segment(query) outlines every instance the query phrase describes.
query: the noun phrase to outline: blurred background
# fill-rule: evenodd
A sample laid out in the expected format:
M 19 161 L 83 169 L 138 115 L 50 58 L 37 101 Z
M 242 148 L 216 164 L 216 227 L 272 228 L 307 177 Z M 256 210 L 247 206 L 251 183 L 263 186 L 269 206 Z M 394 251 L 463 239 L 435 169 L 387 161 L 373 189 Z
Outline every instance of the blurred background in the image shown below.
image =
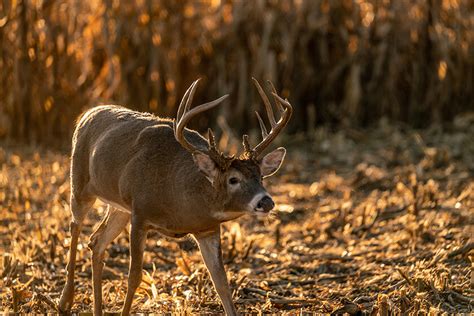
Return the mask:
M 76 117 L 87 108 L 102 103 L 115 103 L 139 110 L 174 117 L 179 100 L 192 81 L 199 77 L 203 78 L 195 98 L 195 104 L 231 93 L 226 105 L 194 122 L 196 129 L 210 125 L 231 126 L 234 131 L 241 132 L 257 127 L 254 111 L 263 107 L 250 78 L 255 77 L 263 83 L 268 79 L 272 80 L 280 93 L 289 99 L 296 110 L 288 132 L 310 131 L 320 123 L 332 127 L 364 127 L 378 123 L 381 118 L 406 123 L 413 127 L 423 127 L 452 120 L 456 115 L 473 110 L 474 87 L 474 2 L 467 0 L 315 0 L 259 1 L 211 0 L 207 1 L 141 0 L 129 1 L 107 0 L 81 1 L 33 0 L 0 1 L 0 138 L 30 143 L 69 144 Z

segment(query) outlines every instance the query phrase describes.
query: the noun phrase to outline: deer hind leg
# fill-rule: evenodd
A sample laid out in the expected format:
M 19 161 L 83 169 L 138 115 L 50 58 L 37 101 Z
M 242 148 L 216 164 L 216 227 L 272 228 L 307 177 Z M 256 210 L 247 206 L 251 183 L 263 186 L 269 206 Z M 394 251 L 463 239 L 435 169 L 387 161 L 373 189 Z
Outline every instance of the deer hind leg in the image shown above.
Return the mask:
M 66 283 L 62 292 L 58 307 L 60 311 L 65 312 L 69 311 L 73 303 L 74 293 L 74 274 L 78 241 L 84 219 L 91 208 L 96 198 L 89 197 L 80 199 L 72 195 L 71 198 L 71 205 L 72 219 L 70 223 L 70 229 L 71 237 L 68 261 L 66 269 L 67 271 L 67 276 Z
M 94 304 L 94 315 L 102 315 L 102 272 L 104 265 L 103 261 L 106 248 L 123 230 L 129 221 L 130 219 L 130 214 L 117 210 L 109 205 L 108 207 L 107 214 L 91 236 L 89 244 L 89 248 L 92 252 L 92 268 L 93 282 Z
M 134 295 L 136 290 L 140 284 L 142 279 L 142 273 L 143 255 L 145 248 L 146 241 L 148 228 L 144 223 L 136 218 L 132 217 L 131 223 L 130 236 L 130 261 L 128 281 L 128 287 L 125 301 L 124 306 L 122 311 L 122 315 L 129 315 L 130 313 Z

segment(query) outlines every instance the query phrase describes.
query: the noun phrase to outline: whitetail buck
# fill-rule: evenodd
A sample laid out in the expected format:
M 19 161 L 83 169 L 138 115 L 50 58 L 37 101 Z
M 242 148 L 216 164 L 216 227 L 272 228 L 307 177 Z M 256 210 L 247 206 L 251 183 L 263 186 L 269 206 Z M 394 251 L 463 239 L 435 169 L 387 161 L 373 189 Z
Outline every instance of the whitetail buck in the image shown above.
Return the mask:
M 73 303 L 75 262 L 78 240 L 84 219 L 97 197 L 109 205 L 107 214 L 90 238 L 89 248 L 92 252 L 92 267 L 94 302 L 94 315 L 102 315 L 102 276 L 104 251 L 130 221 L 130 261 L 127 292 L 122 315 L 129 315 L 134 294 L 141 281 L 143 255 L 148 229 L 154 229 L 167 236 L 179 238 L 191 233 L 198 244 L 204 261 L 227 315 L 237 314 L 232 298 L 222 260 L 220 238 L 220 224 L 247 214 L 267 214 L 274 206 L 274 202 L 263 186 L 262 179 L 273 174 L 279 169 L 286 152 L 284 148 L 279 148 L 263 156 L 262 152 L 278 135 L 291 117 L 292 107 L 287 101 L 278 96 L 272 86 L 274 99 L 281 115 L 280 121 L 276 122 L 271 104 L 258 82 L 254 79 L 258 91 L 263 99 L 272 130 L 268 133 L 261 118 L 257 113 L 264 140 L 252 149 L 247 136 L 243 136 L 244 151 L 238 158 L 228 156 L 218 150 L 211 129 L 208 140 L 195 131 L 185 128 L 189 121 L 198 114 L 214 107 L 225 99 L 227 95 L 192 109 L 190 107 L 198 81 L 193 82 L 184 95 L 177 112 L 176 120 L 165 119 L 115 106 L 98 106 L 84 113 L 78 123 L 73 136 L 71 164 L 71 205 L 72 219 L 70 225 L 71 238 L 67 271 L 67 280 L 60 299 L 59 308 L 62 312 L 69 311 Z

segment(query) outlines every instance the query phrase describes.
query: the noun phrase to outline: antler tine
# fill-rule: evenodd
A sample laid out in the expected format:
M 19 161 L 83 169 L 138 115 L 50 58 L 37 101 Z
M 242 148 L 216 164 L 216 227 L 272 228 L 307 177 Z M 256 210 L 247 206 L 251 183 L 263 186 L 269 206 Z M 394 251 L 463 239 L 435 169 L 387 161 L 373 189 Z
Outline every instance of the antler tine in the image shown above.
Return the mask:
M 208 128 L 208 135 L 210 147 L 211 149 L 215 149 L 217 148 L 216 145 L 215 137 L 213 132 L 211 128 Z
M 255 112 L 257 117 L 257 118 L 259 122 L 260 128 L 261 128 L 262 138 L 266 138 L 268 135 L 268 133 L 264 123 L 261 117 L 257 111 Z
M 187 104 L 188 97 L 190 92 L 200 79 L 197 79 L 192 83 L 186 91 L 183 97 L 180 102 L 180 105 L 179 105 L 176 117 L 176 121 L 179 121 L 185 111 L 186 106 L 184 105 Z
M 289 112 L 288 119 L 288 121 L 290 117 L 291 117 L 293 109 L 291 105 L 287 99 L 285 99 L 281 98 L 278 94 L 274 93 L 272 93 L 275 98 L 279 101 L 280 105 L 281 105 L 284 107 L 284 111 L 283 114 L 287 112 Z
M 243 143 L 244 151 L 247 152 L 251 152 L 252 150 L 252 149 L 249 143 L 249 136 L 246 134 L 244 134 L 242 138 L 243 138 Z
M 258 82 L 255 78 L 252 78 L 257 89 L 264 103 L 268 118 L 270 122 L 272 128 L 276 126 L 276 121 L 273 112 L 272 106 L 269 100 L 264 91 Z
M 281 104 L 278 99 L 273 96 L 275 101 L 275 103 L 276 103 L 280 113 L 281 114 L 284 110 L 283 106 Z M 270 86 L 272 91 L 272 95 L 273 93 L 277 94 L 277 92 L 274 85 L 273 84 L 270 80 L 267 80 L 267 82 Z
M 188 98 L 184 109 L 184 113 L 188 112 L 192 103 L 193 98 L 196 90 L 197 89 L 197 85 L 201 79 L 199 78 L 193 82 Z
M 281 98 L 276 92 L 275 87 L 270 83 L 272 90 L 272 94 L 278 106 L 281 110 L 281 117 L 278 122 L 274 122 L 275 121 L 272 111 L 267 113 L 272 113 L 272 116 L 269 115 L 269 120 L 273 122 L 272 127 L 269 133 L 266 130 L 263 121 L 257 112 L 257 116 L 262 132 L 263 139 L 253 150 L 253 155 L 257 158 L 263 151 L 275 138 L 287 124 L 292 114 L 293 109 L 291 105 L 288 101 Z M 264 102 L 267 109 L 268 109 L 270 104 L 268 100 L 260 86 L 254 78 L 254 82 L 256 82 L 256 86 Z

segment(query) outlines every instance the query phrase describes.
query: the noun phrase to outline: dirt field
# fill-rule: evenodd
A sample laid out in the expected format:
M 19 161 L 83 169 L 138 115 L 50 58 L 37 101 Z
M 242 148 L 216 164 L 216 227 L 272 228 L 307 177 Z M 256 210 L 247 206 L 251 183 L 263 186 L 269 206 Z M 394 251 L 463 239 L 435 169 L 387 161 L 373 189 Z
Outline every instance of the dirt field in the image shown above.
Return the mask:
M 473 250 L 474 198 L 474 120 L 463 118 L 454 122 L 451 128 L 416 131 L 383 123 L 376 129 L 364 132 L 353 130 L 331 133 L 324 129 L 315 130 L 311 140 L 293 137 L 285 167 L 267 183 L 277 202 L 276 213 L 266 219 L 247 217 L 224 225 L 223 246 L 227 270 L 239 311 L 288 313 L 303 312 L 388 314 L 386 312 L 414 314 L 418 311 L 474 312 L 474 254 Z M 0 147 L 0 251 L 0 312 L 53 313 L 65 280 L 65 267 L 69 238 L 69 161 L 67 154 L 9 146 Z M 144 278 L 135 298 L 133 310 L 137 312 L 223 312 L 195 245 L 190 239 L 177 242 L 150 233 L 145 255 Z M 126 289 L 128 261 L 128 237 L 124 232 L 108 249 L 103 285 L 106 310 L 112 312 L 120 311 Z M 76 296 L 73 311 L 90 313 L 92 304 L 90 253 L 87 248 L 88 236 L 106 209 L 99 202 L 86 223 L 79 247 Z

